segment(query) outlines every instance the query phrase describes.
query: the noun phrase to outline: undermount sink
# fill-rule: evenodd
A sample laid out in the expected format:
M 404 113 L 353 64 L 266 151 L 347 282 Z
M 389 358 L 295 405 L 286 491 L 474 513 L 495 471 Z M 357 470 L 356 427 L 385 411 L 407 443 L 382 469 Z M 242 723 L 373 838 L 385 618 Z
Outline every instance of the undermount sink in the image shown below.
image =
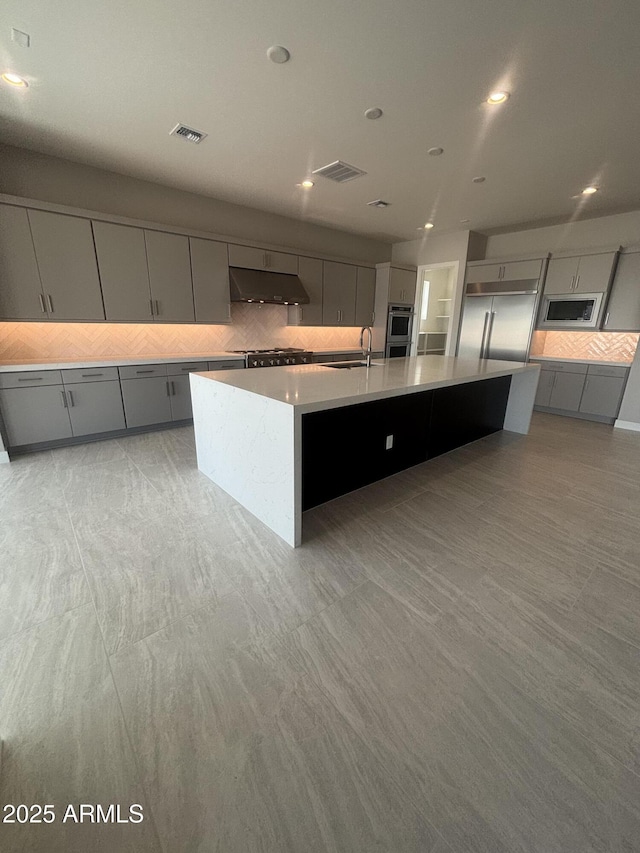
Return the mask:
M 367 367 L 366 361 L 354 361 L 352 362 L 343 362 L 329 363 L 323 366 L 338 369 L 351 369 L 356 368 Z M 369 367 L 380 366 L 373 363 Z

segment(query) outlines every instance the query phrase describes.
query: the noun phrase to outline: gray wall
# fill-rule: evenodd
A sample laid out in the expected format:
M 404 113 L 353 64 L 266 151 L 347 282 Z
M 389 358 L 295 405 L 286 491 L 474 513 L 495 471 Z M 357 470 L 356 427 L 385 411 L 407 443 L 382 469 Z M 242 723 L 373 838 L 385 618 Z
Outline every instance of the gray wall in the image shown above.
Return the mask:
M 0 192 L 11 195 L 154 222 L 171 226 L 210 232 L 214 234 L 323 254 L 376 263 L 391 260 L 391 244 L 361 236 L 226 202 L 15 147 L 0 144 Z

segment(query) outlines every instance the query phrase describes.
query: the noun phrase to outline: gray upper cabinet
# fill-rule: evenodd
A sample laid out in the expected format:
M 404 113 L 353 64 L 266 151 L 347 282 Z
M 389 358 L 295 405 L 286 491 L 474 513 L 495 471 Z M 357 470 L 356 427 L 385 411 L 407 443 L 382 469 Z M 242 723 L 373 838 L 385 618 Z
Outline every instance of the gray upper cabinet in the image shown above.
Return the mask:
M 323 261 L 319 259 L 303 257 L 298 258 L 298 275 L 310 299 L 310 303 L 299 306 L 288 306 L 288 323 L 292 325 L 319 326 L 323 325 Z
M 189 238 L 196 322 L 213 323 L 227 323 L 231 322 L 227 244 L 200 238 Z
M 0 320 L 44 320 L 48 315 L 40 280 L 26 209 L 7 205 L 0 205 Z
M 326 261 L 323 265 L 323 324 L 331 326 L 355 326 L 357 268 L 351 265 Z
M 560 258 L 553 258 L 549 261 L 544 290 L 545 294 L 562 294 L 574 292 L 590 293 L 607 292 L 617 252 L 606 253 Z
M 110 321 L 148 321 L 153 317 L 152 311 L 144 233 L 142 229 L 94 220 L 92 224 L 105 309 L 106 319 Z
M 298 259 L 297 255 L 231 244 L 228 248 L 229 266 L 251 269 L 256 269 L 289 274 L 298 274 Z
M 640 331 L 640 251 L 621 255 L 617 267 L 612 287 L 610 299 L 604 316 L 603 329 L 610 331 Z
M 144 230 L 152 302 L 155 322 L 193 322 L 195 318 L 188 237 L 181 235 L 158 231 Z
M 28 215 L 42 287 L 50 319 L 57 321 L 74 320 L 104 320 L 105 318 L 90 220 L 38 210 L 29 210 Z
M 376 271 L 370 268 L 358 267 L 357 272 L 356 301 L 355 322 L 357 326 L 367 326 L 373 324 L 373 319 L 376 278 Z
M 487 264 L 469 265 L 466 271 L 465 282 L 479 283 L 505 281 L 535 280 L 539 278 L 542 270 L 542 259 L 533 259 L 531 260 L 513 261 L 502 264 L 491 263 Z
M 400 303 L 413 304 L 415 300 L 416 282 L 416 272 L 392 267 L 390 269 L 389 294 L 389 303 Z

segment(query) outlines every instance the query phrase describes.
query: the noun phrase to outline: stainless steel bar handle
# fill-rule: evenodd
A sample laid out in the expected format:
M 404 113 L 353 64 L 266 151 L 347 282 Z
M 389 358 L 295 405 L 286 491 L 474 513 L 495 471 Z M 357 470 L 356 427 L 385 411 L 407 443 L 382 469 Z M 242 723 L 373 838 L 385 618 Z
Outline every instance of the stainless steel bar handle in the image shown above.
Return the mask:
M 492 311 L 490 314 L 486 345 L 485 350 L 485 358 L 489 357 L 492 333 L 496 312 Z
M 67 392 L 70 405 L 70 407 L 74 407 L 75 405 L 73 394 L 71 390 L 69 390 L 65 392 L 66 394 Z
M 577 290 L 578 290 L 580 278 L 580 275 L 578 274 L 576 279 L 575 288 Z
M 554 376 L 551 390 L 553 393 L 553 391 L 555 387 L 558 375 L 557 371 L 556 373 L 555 371 Z
M 150 314 L 153 318 L 154 314 L 154 307 L 153 300 L 151 299 L 149 300 L 150 308 Z
M 167 396 L 171 396 L 170 391 L 170 386 L 169 381 L 166 381 L 165 386 L 166 384 L 166 394 Z
M 175 396 L 175 384 L 173 380 L 172 380 L 170 384 L 171 384 L 171 390 L 172 396 Z
M 41 376 L 37 376 L 39 377 L 30 377 L 18 378 L 18 382 L 19 382 L 42 381 L 43 377 Z
M 52 301 L 52 298 L 50 294 L 47 294 L 48 303 L 49 305 L 49 309 L 50 313 L 54 313 L 54 309 Z
M 607 312 L 605 318 L 604 324 L 605 326 L 608 325 L 610 316 L 610 312 Z
M 64 391 L 61 390 L 60 392 L 62 397 L 62 400 L 64 408 L 68 408 L 67 399 Z
M 43 294 L 39 294 L 39 298 L 41 307 L 41 311 L 46 314 L 46 307 L 44 298 Z
M 155 310 L 156 316 L 159 316 L 160 315 L 159 304 L 159 300 L 156 299 L 155 302 Z
M 479 354 L 480 360 L 484 358 L 487 327 L 490 312 L 485 312 L 485 316 L 484 320 L 483 331 L 481 340 L 480 355 Z

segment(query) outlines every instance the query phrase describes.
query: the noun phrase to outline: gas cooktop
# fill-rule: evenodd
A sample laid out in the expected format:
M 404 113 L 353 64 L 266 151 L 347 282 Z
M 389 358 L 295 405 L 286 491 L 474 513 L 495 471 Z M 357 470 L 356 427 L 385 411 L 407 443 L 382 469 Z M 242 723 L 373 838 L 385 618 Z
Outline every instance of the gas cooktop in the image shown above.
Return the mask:
M 271 349 L 260 349 L 228 351 L 238 355 L 244 355 L 246 367 L 250 368 L 280 366 L 287 366 L 303 364 L 310 364 L 312 361 L 312 354 L 299 348 L 275 348 Z

